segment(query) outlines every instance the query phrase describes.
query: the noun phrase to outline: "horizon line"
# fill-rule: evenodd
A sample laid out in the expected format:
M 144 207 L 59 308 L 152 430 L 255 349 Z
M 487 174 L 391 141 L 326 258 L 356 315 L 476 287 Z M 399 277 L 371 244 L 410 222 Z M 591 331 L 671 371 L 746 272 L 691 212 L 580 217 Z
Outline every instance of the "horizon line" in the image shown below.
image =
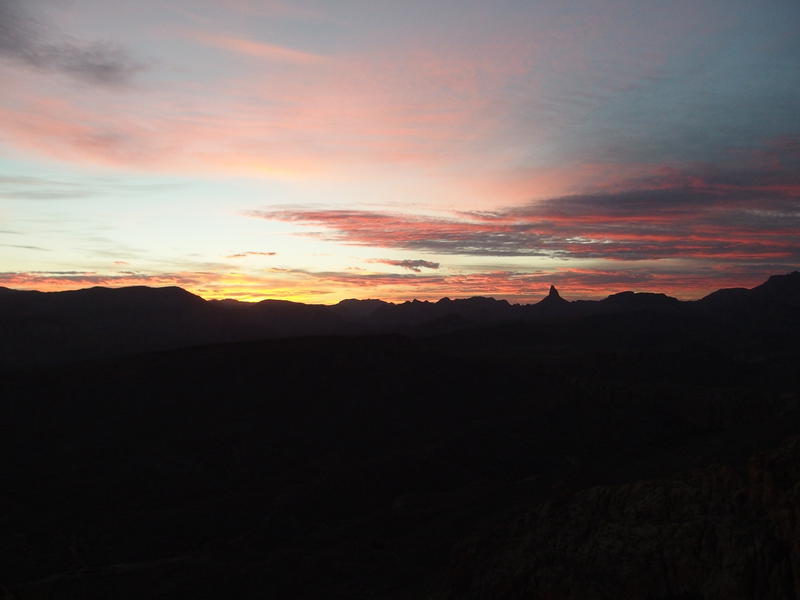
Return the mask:
M 324 306 L 335 306 L 346 301 L 378 301 L 390 304 L 397 305 L 416 302 L 434 304 L 444 300 L 455 301 L 460 301 L 478 298 L 488 299 L 500 302 L 505 302 L 511 306 L 525 306 L 536 305 L 550 295 L 546 292 L 539 300 L 527 303 L 510 301 L 506 298 L 489 295 L 453 296 L 442 296 L 435 300 L 421 299 L 416 297 L 404 300 L 386 300 L 374 297 L 360 298 L 345 298 L 331 304 L 288 300 L 283 298 L 265 297 L 259 300 L 244 300 L 234 297 L 210 297 L 178 285 L 165 285 L 157 286 L 140 284 L 120 286 L 98 285 L 71 289 L 53 290 L 25 289 L 0 286 L 0 288 L 16 292 L 28 292 L 48 294 L 55 294 L 77 292 L 94 289 L 117 290 L 143 288 L 156 290 L 173 288 L 182 290 L 207 302 L 235 301 L 239 303 L 252 305 L 267 301 L 273 301 L 307 305 Z M 783 273 L 770 275 L 759 284 L 750 288 L 743 286 L 725 287 L 719 288 L 702 296 L 690 298 L 683 298 L 656 291 L 627 289 L 616 292 L 611 292 L 601 297 L 571 300 L 561 297 L 567 302 L 592 302 L 601 301 L 615 295 L 626 293 L 663 295 L 681 302 L 690 302 L 700 300 L 716 292 L 724 290 L 751 290 L 776 277 L 788 276 L 800 273 L 798 270 Z M 549 284 L 555 288 L 561 295 L 561 290 L 554 284 Z

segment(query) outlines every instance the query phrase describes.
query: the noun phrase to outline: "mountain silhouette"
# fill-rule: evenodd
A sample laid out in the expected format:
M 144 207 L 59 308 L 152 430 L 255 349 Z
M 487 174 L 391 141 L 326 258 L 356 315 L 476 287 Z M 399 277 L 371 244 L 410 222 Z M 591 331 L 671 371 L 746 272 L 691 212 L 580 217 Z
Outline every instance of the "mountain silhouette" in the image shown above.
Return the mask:
M 283 302 L 206 301 L 179 288 L 101 288 L 53 293 L 0 290 L 0 451 L 7 459 L 0 464 L 0 583 L 8 598 L 136 599 L 143 598 L 428 598 L 435 600 L 543 598 L 784 599 L 796 598 L 800 568 L 800 496 L 799 274 L 772 277 L 754 289 L 722 290 L 688 303 L 659 294 L 626 292 L 596 301 L 567 301 L 554 288 L 543 302 L 522 306 L 483 297 L 393 304 L 375 300 L 346 300 L 332 306 Z
M 701 327 L 722 326 L 721 320 L 734 327 L 758 327 L 765 331 L 782 330 L 786 322 L 797 323 L 800 303 L 800 272 L 774 276 L 754 289 L 719 290 L 699 300 L 686 302 L 658 293 L 620 292 L 599 301 L 569 301 L 561 297 L 554 285 L 539 303 L 515 306 L 503 300 L 481 297 L 454 300 L 443 298 L 437 302 L 413 301 L 394 304 L 378 300 L 344 300 L 333 306 L 306 304 L 277 300 L 246 303 L 228 300 L 207 301 L 178 287 L 152 288 L 141 286 L 113 289 L 98 287 L 74 291 L 48 293 L 0 288 L 0 366 L 18 366 L 53 363 L 204 344 L 313 335 L 401 334 L 423 336 L 508 324 L 540 324 L 556 318 L 564 322 L 621 315 L 623 328 L 648 327 L 646 314 L 657 314 L 686 322 L 699 320 Z M 595 327 L 606 327 L 601 320 Z

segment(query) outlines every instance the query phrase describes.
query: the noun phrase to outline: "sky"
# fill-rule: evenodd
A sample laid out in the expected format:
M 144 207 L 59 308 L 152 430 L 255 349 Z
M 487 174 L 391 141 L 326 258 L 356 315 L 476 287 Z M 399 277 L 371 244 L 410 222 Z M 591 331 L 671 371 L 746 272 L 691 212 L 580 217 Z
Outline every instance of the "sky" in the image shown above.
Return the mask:
M 390 301 L 487 296 L 525 303 L 538 301 L 554 283 L 567 299 L 598 298 L 623 290 L 656 291 L 691 300 L 723 287 L 754 287 L 770 275 L 797 270 L 800 262 L 800 3 L 796 0 L 402 0 L 137 0 L 0 0 L 0 286 L 51 291 L 95 286 L 178 285 L 206 298 L 279 299 L 328 304 L 347 298 L 379 298 Z

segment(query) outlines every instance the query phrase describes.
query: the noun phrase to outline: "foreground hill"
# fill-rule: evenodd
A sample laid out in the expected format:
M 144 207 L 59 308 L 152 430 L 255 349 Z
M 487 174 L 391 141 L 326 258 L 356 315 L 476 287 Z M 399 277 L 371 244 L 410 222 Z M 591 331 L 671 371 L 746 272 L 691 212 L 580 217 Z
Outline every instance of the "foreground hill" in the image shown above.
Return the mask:
M 648 318 L 668 327 L 779 332 L 800 323 L 800 272 L 777 276 L 752 289 L 721 290 L 695 302 L 682 302 L 662 294 L 623 292 L 599 301 L 566 301 L 553 287 L 547 297 L 537 304 L 517 305 L 482 297 L 459 300 L 444 298 L 437 302 L 410 301 L 398 305 L 375 300 L 345 300 L 334 306 L 312 305 L 272 300 L 252 304 L 233 301 L 207 301 L 179 288 L 132 287 L 115 289 L 99 288 L 49 293 L 22 291 L 0 288 L 0 368 L 55 363 L 206 344 L 315 335 L 345 334 L 352 335 L 395 333 L 416 336 L 427 336 L 499 325 L 536 325 L 557 323 L 568 328 L 616 329 L 620 318 L 635 328 L 647 327 Z
M 320 336 L 227 343 L 8 370 L 0 378 L 0 452 L 7 458 L 0 473 L 0 583 L 12 598 L 278 598 L 417 599 L 616 598 L 795 599 L 800 589 L 800 386 L 796 275 L 775 278 L 753 290 L 722 292 L 692 304 L 667 299 L 624 295 L 593 304 L 547 302 L 576 313 L 496 320 L 497 303 L 482 299 L 467 301 L 462 312 L 427 313 L 448 320 L 440 334 Z M 315 307 L 278 303 L 252 307 L 204 302 L 178 289 L 89 292 L 97 320 L 124 310 L 145 323 L 139 295 L 159 294 L 162 319 L 180 333 L 204 310 L 280 310 L 287 321 L 294 312 L 317 315 L 316 327 L 349 323 L 337 310 L 367 322 L 376 311 L 426 311 L 449 302 Z M 58 296 L 62 312 L 83 310 L 75 295 Z M 473 314 L 486 310 L 485 325 L 476 328 Z M 537 311 L 503 304 L 500 310 Z

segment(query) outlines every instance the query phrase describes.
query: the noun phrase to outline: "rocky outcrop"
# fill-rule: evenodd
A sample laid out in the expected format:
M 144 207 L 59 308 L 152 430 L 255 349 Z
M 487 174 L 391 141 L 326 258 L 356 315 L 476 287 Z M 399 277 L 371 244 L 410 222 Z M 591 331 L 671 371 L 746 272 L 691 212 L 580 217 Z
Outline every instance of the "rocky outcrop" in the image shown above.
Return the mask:
M 569 303 L 561 297 L 557 289 L 554 285 L 551 285 L 549 291 L 548 295 L 537 304 L 542 306 L 553 305 L 561 305 Z
M 551 285 L 548 295 L 532 307 L 534 314 L 539 313 L 546 315 L 559 315 L 566 314 L 571 307 L 571 303 L 560 296 L 559 292 L 555 286 Z

